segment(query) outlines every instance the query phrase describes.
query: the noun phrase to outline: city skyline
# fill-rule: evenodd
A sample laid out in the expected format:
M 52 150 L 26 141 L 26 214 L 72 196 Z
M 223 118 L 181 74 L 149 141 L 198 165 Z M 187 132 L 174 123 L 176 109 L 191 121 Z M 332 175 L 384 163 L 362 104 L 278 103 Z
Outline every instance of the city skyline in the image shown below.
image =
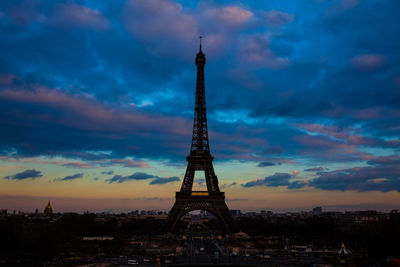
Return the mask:
M 289 1 L 253 2 L 228 1 L 218 2 L 136 0 L 105 3 L 86 1 L 5 1 L 0 4 L 0 123 L 0 208 L 29 211 L 43 208 L 49 199 L 55 211 L 129 211 L 137 209 L 169 210 L 183 179 L 192 134 L 196 69 L 194 60 L 198 47 L 198 36 L 203 35 L 203 50 L 207 57 L 205 80 L 210 145 L 221 190 L 227 193 L 227 204 L 230 209 L 255 210 L 304 210 L 319 206 L 329 210 L 373 209 L 387 211 L 397 208 L 400 202 L 400 75 L 398 47 L 400 43 L 396 27 L 400 21 L 395 11 L 400 6 L 396 1 L 318 0 L 300 4 Z M 205 189 L 204 178 L 195 176 L 194 190 Z

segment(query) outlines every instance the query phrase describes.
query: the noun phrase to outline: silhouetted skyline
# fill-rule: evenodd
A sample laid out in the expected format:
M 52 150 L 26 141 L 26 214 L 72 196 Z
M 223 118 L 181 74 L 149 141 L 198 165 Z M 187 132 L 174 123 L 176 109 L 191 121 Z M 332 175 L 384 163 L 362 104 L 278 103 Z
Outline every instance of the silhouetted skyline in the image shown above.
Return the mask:
M 334 207 L 344 210 L 359 207 L 389 211 L 400 204 L 400 131 L 400 85 L 398 15 L 400 4 L 396 1 L 362 1 L 346 0 L 324 1 L 206 1 L 147 0 L 98 2 L 66 1 L 10 1 L 0 2 L 0 208 L 30 211 L 41 208 L 50 200 L 55 211 L 158 209 L 169 210 L 174 200 L 170 193 L 179 190 L 184 175 L 192 132 L 196 68 L 192 58 L 198 49 L 198 36 L 203 35 L 203 50 L 207 55 L 207 113 L 211 151 L 217 160 L 213 162 L 221 190 L 226 192 L 228 208 L 247 210 L 288 210 L 310 209 L 315 206 Z M 205 189 L 204 177 L 195 176 L 194 189 Z

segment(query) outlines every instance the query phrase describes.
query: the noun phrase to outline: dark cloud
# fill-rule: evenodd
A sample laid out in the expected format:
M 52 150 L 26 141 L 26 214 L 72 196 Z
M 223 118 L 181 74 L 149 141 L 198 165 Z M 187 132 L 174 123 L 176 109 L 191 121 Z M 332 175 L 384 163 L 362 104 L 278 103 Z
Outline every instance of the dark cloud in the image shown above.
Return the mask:
M 287 173 L 278 173 L 278 172 L 274 174 L 274 175 L 266 177 L 263 179 L 261 179 L 250 181 L 244 184 L 242 184 L 242 186 L 248 188 L 246 187 L 265 186 L 269 186 L 273 187 L 282 186 L 286 186 L 290 184 L 289 179 L 293 176 Z
M 400 192 L 400 157 L 396 155 L 389 155 L 391 156 L 376 157 L 368 161 L 369 166 L 363 167 L 358 167 L 328 171 L 323 171 L 317 172 L 318 177 L 311 180 L 297 181 L 287 184 L 289 189 L 297 189 L 308 186 L 323 190 L 357 191 L 361 192 L 370 191 L 379 191 L 383 192 L 396 191 Z
M 237 182 L 233 181 L 235 182 L 233 182 L 229 184 L 223 184 L 221 185 L 221 189 L 223 189 L 235 186 L 237 185 Z
M 106 180 L 109 183 L 122 183 L 127 181 L 136 180 L 151 180 L 148 185 L 164 184 L 173 182 L 178 181 L 180 181 L 180 178 L 175 176 L 169 177 L 161 177 L 154 175 L 141 172 L 135 172 L 134 174 L 127 176 L 116 175 L 110 179 Z
M 400 158 L 396 155 L 390 155 L 392 156 L 376 157 L 368 161 L 369 166 L 363 167 L 356 167 L 331 171 L 323 171 L 322 167 L 307 169 L 304 171 L 317 171 L 317 177 L 311 180 L 293 181 L 288 181 L 292 176 L 287 173 L 275 173 L 274 175 L 261 179 L 250 181 L 242 185 L 243 187 L 266 186 L 286 186 L 290 189 L 299 189 L 307 186 L 322 190 L 327 190 L 332 191 L 336 190 L 343 191 L 357 191 L 361 192 L 372 191 L 379 191 L 383 192 L 396 191 L 400 192 Z
M 262 154 L 282 154 L 284 150 L 283 149 L 281 145 L 280 144 L 276 144 L 278 145 L 270 146 L 263 151 Z
M 322 171 L 325 169 L 322 167 L 315 167 L 313 168 L 309 168 L 304 170 L 304 171 L 309 172 L 317 172 Z
M 205 183 L 205 179 L 201 178 L 203 179 L 195 179 L 195 180 L 199 185 L 203 185 Z
M 400 192 L 400 165 L 380 165 L 382 166 L 359 167 L 345 169 L 318 173 L 319 176 L 309 182 L 309 186 L 324 190 L 357 191 L 363 192 L 368 191 L 381 191 L 383 192 L 396 191 Z
M 391 155 L 387 156 L 383 156 L 375 157 L 370 158 L 367 162 L 369 165 L 373 165 L 388 166 L 396 166 L 400 165 L 400 156 L 398 155 Z
M 299 189 L 304 187 L 308 185 L 306 182 L 302 181 L 293 181 L 295 182 L 291 182 L 287 185 L 288 189 Z
M 83 178 L 84 174 L 82 173 L 78 173 L 73 175 L 62 177 L 64 178 L 57 178 L 52 181 L 71 181 L 76 179 L 80 179 Z
M 132 180 L 146 180 L 154 178 L 158 178 L 158 177 L 153 175 L 141 172 L 135 172 L 134 174 L 127 176 L 116 175 L 112 177 L 113 178 L 107 180 L 108 183 L 115 183 L 113 182 L 121 183 Z
M 295 17 L 291 14 L 289 14 L 284 12 L 273 10 L 271 11 L 265 12 L 263 15 L 265 19 L 267 25 L 272 26 L 280 26 L 291 22 L 294 18 Z
M 272 162 L 261 162 L 259 163 L 258 163 L 257 167 L 264 167 L 275 166 L 276 164 Z
M 48 22 L 58 27 L 70 29 L 77 28 L 82 28 L 100 30 L 107 30 L 109 27 L 109 22 L 98 10 L 89 8 L 85 6 L 76 4 L 57 4 L 53 15 Z
M 180 181 L 180 178 L 175 176 L 173 177 L 165 177 L 167 178 L 158 177 L 152 180 L 149 184 L 152 185 L 160 184 L 164 184 L 172 182 Z
M 29 179 L 34 179 L 39 178 L 43 176 L 41 172 L 34 169 L 29 169 L 22 172 L 18 173 L 17 173 L 13 175 L 4 177 L 5 179 L 20 180 Z

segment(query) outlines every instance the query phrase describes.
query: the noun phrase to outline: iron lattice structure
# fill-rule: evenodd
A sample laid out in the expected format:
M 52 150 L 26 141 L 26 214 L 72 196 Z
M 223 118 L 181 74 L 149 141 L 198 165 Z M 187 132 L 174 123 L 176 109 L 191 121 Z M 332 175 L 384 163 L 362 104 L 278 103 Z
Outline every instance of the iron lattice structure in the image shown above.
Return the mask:
M 190 153 L 187 157 L 188 164 L 181 188 L 180 192 L 176 192 L 176 200 L 168 216 L 166 225 L 168 230 L 174 232 L 179 219 L 187 213 L 194 210 L 205 210 L 210 212 L 216 216 L 223 224 L 227 233 L 235 229 L 235 223 L 225 202 L 225 196 L 224 192 L 220 192 L 217 176 L 215 174 L 212 162 L 214 159 L 210 152 L 207 124 L 204 73 L 204 66 L 206 62 L 205 54 L 202 51 L 202 47 L 200 42 L 200 49 L 196 56 L 197 74 L 195 104 L 193 130 L 191 148 Z M 207 191 L 192 191 L 195 173 L 197 171 L 204 171 Z

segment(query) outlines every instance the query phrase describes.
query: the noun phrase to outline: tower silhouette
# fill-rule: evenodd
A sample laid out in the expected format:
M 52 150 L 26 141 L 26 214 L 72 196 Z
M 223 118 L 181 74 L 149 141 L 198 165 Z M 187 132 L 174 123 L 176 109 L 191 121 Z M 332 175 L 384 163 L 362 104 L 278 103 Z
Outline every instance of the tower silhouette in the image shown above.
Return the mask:
M 205 54 L 202 52 L 201 37 L 200 38 L 200 46 L 199 51 L 196 56 L 197 74 L 195 104 L 193 130 L 190 154 L 186 158 L 188 162 L 186 171 L 180 191 L 176 193 L 176 200 L 167 218 L 167 229 L 174 232 L 178 220 L 187 213 L 194 210 L 207 210 L 216 216 L 223 224 L 227 232 L 232 231 L 235 224 L 233 219 L 225 202 L 225 196 L 224 192 L 220 192 L 217 176 L 215 175 L 212 162 L 214 158 L 211 154 L 209 145 L 207 123 L 205 94 L 204 71 L 204 66 L 206 62 Z M 205 179 L 207 187 L 207 191 L 192 191 L 193 183 L 196 171 L 204 171 Z

